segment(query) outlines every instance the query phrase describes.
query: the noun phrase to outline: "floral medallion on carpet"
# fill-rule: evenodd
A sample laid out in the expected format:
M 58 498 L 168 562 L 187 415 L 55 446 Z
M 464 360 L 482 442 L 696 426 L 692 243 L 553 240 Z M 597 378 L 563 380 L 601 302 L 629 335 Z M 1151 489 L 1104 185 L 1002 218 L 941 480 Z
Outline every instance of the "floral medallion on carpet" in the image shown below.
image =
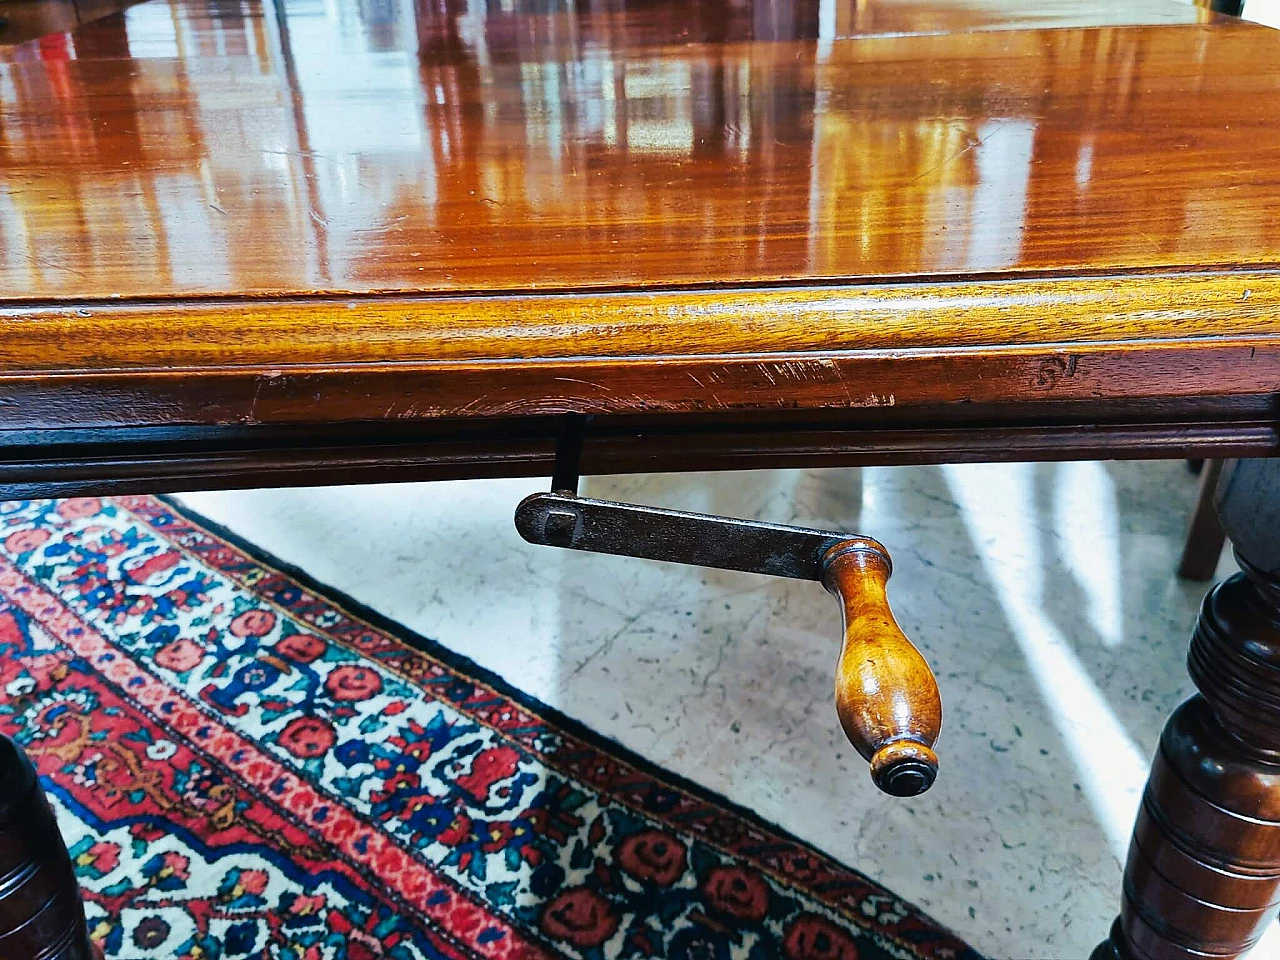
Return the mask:
M 306 582 L 156 497 L 10 502 L 0 507 L 0 730 L 17 740 L 37 764 L 63 829 L 86 899 L 92 936 L 109 958 L 321 960 L 535 958 L 718 960 L 977 960 L 972 949 L 892 893 L 760 820 L 640 760 L 444 650 Z

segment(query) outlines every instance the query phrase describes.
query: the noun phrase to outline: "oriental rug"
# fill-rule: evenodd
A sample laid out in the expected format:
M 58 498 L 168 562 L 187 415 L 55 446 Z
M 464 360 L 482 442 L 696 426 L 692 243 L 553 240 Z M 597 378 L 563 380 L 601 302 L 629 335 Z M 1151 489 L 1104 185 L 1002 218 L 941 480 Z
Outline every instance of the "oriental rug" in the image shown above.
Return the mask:
M 747 812 L 638 758 L 436 644 L 384 620 L 160 498 L 118 497 L 4 503 L 0 514 L 0 730 L 17 740 L 36 763 L 61 824 L 87 903 L 91 934 L 108 958 L 335 960 L 512 960 L 534 958 L 717 960 L 978 960 L 966 944 L 887 890 Z

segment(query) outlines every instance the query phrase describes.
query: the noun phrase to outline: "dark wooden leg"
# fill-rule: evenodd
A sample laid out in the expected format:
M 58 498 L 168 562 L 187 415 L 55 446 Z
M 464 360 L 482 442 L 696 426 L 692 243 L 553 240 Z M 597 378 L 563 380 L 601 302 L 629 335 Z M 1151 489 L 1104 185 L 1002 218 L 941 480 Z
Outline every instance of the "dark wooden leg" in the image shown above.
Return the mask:
M 85 916 L 68 853 L 31 762 L 13 742 L 0 735 L 0 958 L 7 960 L 93 960 L 96 956 L 87 934 Z
M 1179 577 L 1197 581 L 1207 581 L 1212 579 L 1216 571 L 1225 541 L 1225 535 L 1213 502 L 1214 492 L 1222 467 L 1222 461 L 1212 460 L 1205 462 L 1200 474 L 1197 501 L 1189 525 L 1177 573 Z
M 1124 876 L 1121 916 L 1092 960 L 1200 960 L 1238 957 L 1252 947 L 1280 911 L 1280 527 L 1274 522 L 1280 506 L 1280 461 L 1241 461 L 1229 464 L 1218 487 L 1219 511 L 1244 571 L 1217 585 L 1207 596 L 1193 635 L 1187 664 L 1199 693 L 1177 709 L 1164 729 L 1135 828 Z

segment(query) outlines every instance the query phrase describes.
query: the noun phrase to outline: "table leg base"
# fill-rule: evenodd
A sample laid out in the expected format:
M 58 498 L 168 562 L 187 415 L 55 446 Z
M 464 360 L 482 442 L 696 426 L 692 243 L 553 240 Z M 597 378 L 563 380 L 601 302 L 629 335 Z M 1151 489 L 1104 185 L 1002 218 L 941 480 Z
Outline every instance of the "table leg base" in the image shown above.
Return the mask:
M 1108 943 L 1095 952 L 1092 960 L 1233 960 L 1250 950 L 1280 912 L 1280 576 L 1253 568 L 1241 557 L 1243 572 L 1221 583 L 1206 598 L 1191 642 L 1188 669 L 1200 693 L 1178 707 L 1164 728 L 1137 819 L 1125 869 L 1121 915 Z
M 1123 946 L 1124 937 L 1119 918 L 1113 924 L 1108 939 L 1095 948 L 1088 960 L 1134 960 Z
M 84 912 L 70 858 L 32 763 L 16 744 L 0 736 L 0 957 L 27 960 L 99 960 L 88 936 Z

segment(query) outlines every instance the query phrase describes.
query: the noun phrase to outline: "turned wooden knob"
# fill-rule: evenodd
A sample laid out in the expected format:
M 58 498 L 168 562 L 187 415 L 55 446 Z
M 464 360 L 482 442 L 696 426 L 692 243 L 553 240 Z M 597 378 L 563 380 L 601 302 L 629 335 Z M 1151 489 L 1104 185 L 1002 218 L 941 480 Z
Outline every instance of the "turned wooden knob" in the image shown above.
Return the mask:
M 916 796 L 928 790 L 937 776 L 938 760 L 932 748 L 941 730 L 942 706 L 937 684 L 929 665 L 900 629 L 887 602 L 886 585 L 893 567 L 883 546 L 869 539 L 846 540 L 829 547 L 823 558 L 823 585 L 841 601 L 843 613 L 843 644 L 836 671 L 835 697 L 838 716 L 847 739 L 870 764 L 872 778 L 880 789 L 896 797 Z

